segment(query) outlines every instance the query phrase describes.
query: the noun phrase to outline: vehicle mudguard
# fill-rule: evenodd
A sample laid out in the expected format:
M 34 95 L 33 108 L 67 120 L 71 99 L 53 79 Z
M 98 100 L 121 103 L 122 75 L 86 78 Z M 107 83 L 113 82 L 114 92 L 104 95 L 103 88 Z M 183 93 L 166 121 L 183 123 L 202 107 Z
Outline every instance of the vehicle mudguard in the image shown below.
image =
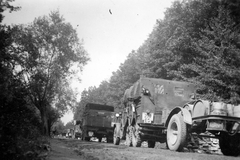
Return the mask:
M 192 125 L 192 117 L 190 112 L 185 108 L 182 108 L 181 106 L 182 115 L 183 113 L 183 118 L 184 122 L 190 125 Z
M 121 123 L 116 123 L 115 126 L 115 131 L 114 132 L 115 136 L 122 138 L 120 137 L 121 135 Z
M 165 126 L 167 127 L 170 120 L 173 115 L 176 114 L 181 113 L 183 117 L 184 122 L 190 125 L 192 125 L 192 117 L 190 112 L 185 108 L 179 107 L 177 107 L 173 109 L 170 113 L 166 121 Z

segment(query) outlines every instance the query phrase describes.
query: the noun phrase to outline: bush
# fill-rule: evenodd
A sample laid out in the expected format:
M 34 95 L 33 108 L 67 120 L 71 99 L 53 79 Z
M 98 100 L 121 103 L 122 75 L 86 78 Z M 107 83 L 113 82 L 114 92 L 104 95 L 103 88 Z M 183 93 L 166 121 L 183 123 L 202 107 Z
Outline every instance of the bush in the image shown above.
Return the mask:
M 32 106 L 28 106 L 28 99 L 26 95 L 26 90 L 20 82 L 16 80 L 10 79 L 10 83 L 1 83 L 0 88 L 1 92 L 0 93 L 0 139 L 1 144 L 0 147 L 1 152 L 0 155 L 0 159 L 15 160 L 28 159 L 29 153 L 32 153 L 29 159 L 36 159 L 38 154 L 41 150 L 41 143 L 43 143 L 41 133 L 41 122 L 40 117 L 36 109 Z

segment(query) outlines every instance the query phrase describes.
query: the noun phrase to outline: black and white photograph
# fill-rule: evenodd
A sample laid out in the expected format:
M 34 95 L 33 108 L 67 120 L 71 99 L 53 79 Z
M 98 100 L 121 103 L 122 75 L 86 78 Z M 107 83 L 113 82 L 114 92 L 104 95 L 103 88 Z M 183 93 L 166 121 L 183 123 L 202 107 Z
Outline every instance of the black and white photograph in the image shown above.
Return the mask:
M 240 0 L 0 0 L 0 160 L 7 160 L 217 160 L 239 160 L 240 156 Z

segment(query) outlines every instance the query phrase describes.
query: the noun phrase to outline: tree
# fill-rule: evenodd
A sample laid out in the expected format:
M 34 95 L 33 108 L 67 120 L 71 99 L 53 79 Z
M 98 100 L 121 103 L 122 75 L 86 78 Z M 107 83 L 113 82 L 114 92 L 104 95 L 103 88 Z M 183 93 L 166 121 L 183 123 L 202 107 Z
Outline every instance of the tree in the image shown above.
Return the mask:
M 75 29 L 70 24 L 65 22 L 65 20 L 58 11 L 50 12 L 49 16 L 40 17 L 35 19 L 34 22 L 28 25 L 20 25 L 15 35 L 15 43 L 12 48 L 13 52 L 18 53 L 19 63 L 19 73 L 22 73 L 22 78 L 29 91 L 28 95 L 31 101 L 39 110 L 41 114 L 42 124 L 44 134 L 49 134 L 48 117 L 48 112 L 50 111 L 50 107 L 59 102 L 65 101 L 65 104 L 70 104 L 66 101 L 71 101 L 67 95 L 69 86 L 68 81 L 70 76 L 79 71 L 82 71 L 82 67 L 86 64 L 89 59 L 87 54 L 79 40 Z M 55 105 L 59 109 L 66 110 L 67 106 Z M 73 70 L 73 66 L 78 66 L 77 70 Z
M 240 57 L 240 39 L 239 35 L 240 31 L 239 27 L 230 15 L 230 11 L 226 10 L 221 6 L 219 6 L 218 11 L 218 16 L 212 18 L 209 24 L 202 32 L 201 39 L 196 39 L 195 44 L 197 49 L 196 51 L 200 53 L 201 57 L 195 57 L 193 63 L 184 69 L 189 70 L 198 74 L 198 76 L 192 78 L 193 81 L 200 83 L 201 87 L 201 91 L 209 98 L 213 100 L 220 100 L 224 101 L 228 103 L 239 104 L 240 102 L 240 63 L 239 65 Z
M 49 128 L 48 128 L 50 132 L 52 127 L 53 128 L 54 123 L 58 121 L 58 120 L 61 116 L 61 114 L 60 114 L 58 109 L 57 108 L 49 107 L 49 109 L 47 113 L 47 117 L 48 117 L 47 121 L 48 125 Z
M 0 3 L 0 78 L 0 131 L 0 139 L 1 143 L 0 148 L 1 152 L 0 155 L 0 159 L 26 159 L 24 153 L 34 148 L 38 138 L 40 129 L 39 128 L 40 125 L 39 116 L 35 109 L 29 104 L 29 100 L 27 96 L 27 88 L 23 84 L 19 75 L 15 72 L 17 68 L 16 64 L 17 62 L 17 54 L 10 52 L 10 47 L 13 43 L 13 38 L 12 36 L 15 28 L 1 24 L 4 17 L 1 13 L 6 10 L 15 11 L 19 9 L 19 7 L 15 7 L 9 4 L 13 0 L 1 0 Z M 30 140 L 33 143 L 29 143 Z
M 103 97 L 104 95 L 99 92 L 100 91 L 97 87 L 93 86 L 95 87 L 89 87 L 88 90 L 84 89 L 81 94 L 81 98 L 80 103 L 79 101 L 76 105 L 76 109 L 74 115 L 74 119 L 77 120 L 81 120 L 82 118 L 83 112 L 85 108 L 85 105 L 88 103 L 92 103 L 105 104 L 106 102 Z
M 201 31 L 209 21 L 216 13 L 217 1 L 191 0 L 193 1 L 177 1 L 173 2 L 172 6 L 166 10 L 165 14 L 165 18 L 162 20 L 157 20 L 156 24 L 152 32 L 139 51 L 142 54 L 148 55 L 147 56 L 146 66 L 145 69 L 150 77 L 169 79 L 183 80 L 182 76 L 181 69 L 186 64 L 191 63 L 196 54 L 192 43 L 194 39 L 200 38 Z M 196 76 L 191 73 L 186 73 L 190 76 Z
M 62 121 L 60 120 L 56 122 L 55 122 L 52 127 L 52 130 L 54 135 L 58 135 L 64 133 L 65 127 Z
M 73 122 L 69 122 L 65 125 L 65 129 L 73 129 L 74 125 Z
M 17 7 L 10 4 L 10 2 L 15 1 L 13 0 L 1 0 L 0 3 L 0 23 L 1 23 L 4 17 L 2 14 L 2 12 L 6 11 L 4 10 L 9 10 L 9 12 L 16 11 L 20 9 L 20 7 Z

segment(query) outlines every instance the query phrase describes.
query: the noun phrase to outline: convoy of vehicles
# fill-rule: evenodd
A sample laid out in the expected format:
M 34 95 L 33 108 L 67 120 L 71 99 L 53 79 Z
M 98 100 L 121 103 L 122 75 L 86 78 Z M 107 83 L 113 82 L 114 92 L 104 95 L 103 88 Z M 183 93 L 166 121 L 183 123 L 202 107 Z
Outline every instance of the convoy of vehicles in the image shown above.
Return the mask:
M 115 115 L 113 126 L 114 124 L 114 144 L 118 145 L 121 139 L 125 139 L 128 146 L 140 147 L 143 141 L 148 141 L 148 148 L 153 148 L 156 142 L 164 143 L 166 142 L 168 149 L 175 151 L 180 151 L 190 142 L 194 143 L 193 136 L 204 136 L 219 139 L 219 144 L 221 151 L 224 155 L 237 156 L 240 154 L 240 105 L 236 106 L 230 104 L 226 104 L 222 102 L 213 102 L 205 100 L 196 99 L 196 87 L 190 83 L 142 77 L 125 92 L 123 99 L 123 110 Z M 213 136 L 204 135 L 205 132 L 210 132 Z
M 221 102 L 214 102 L 206 100 L 196 99 L 196 88 L 194 84 L 183 82 L 152 78 L 141 77 L 138 81 L 125 91 L 122 104 L 123 106 L 121 112 L 114 113 L 114 107 L 104 105 L 89 103 L 86 105 L 81 126 L 82 132 L 82 139 L 89 141 L 91 137 L 96 137 L 101 143 L 102 138 L 106 136 L 107 142 L 112 142 L 116 145 L 119 145 L 121 139 L 125 139 L 125 144 L 129 146 L 140 147 L 143 141 L 147 141 L 148 147 L 154 149 L 156 142 L 165 143 L 170 150 L 177 151 L 181 151 L 190 144 L 194 144 L 198 143 L 194 140 L 194 136 L 218 139 L 221 151 L 224 155 L 235 156 L 240 155 L 240 105 L 234 105 Z
M 81 127 L 82 133 L 82 139 L 88 141 L 90 141 L 91 137 L 97 137 L 100 143 L 102 140 L 102 138 L 106 138 L 106 139 L 108 143 L 113 142 L 113 132 L 114 128 L 111 125 L 112 120 L 112 116 L 114 112 L 114 107 L 106 105 L 95 104 L 93 103 L 88 103 L 87 105 L 86 103 L 85 109 L 83 114 L 83 118 Z

